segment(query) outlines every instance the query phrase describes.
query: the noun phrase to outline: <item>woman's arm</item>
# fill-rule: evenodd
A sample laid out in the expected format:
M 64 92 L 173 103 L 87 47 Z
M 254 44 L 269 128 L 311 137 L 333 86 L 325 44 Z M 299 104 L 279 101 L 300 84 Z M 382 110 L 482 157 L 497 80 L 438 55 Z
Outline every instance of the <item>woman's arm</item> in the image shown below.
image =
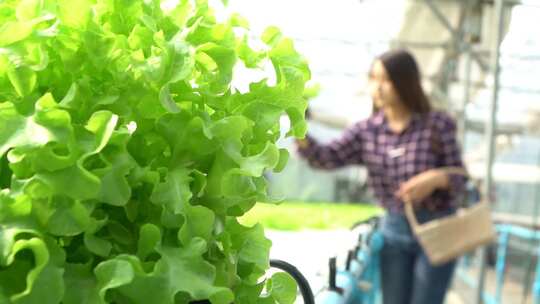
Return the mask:
M 460 147 L 457 141 L 456 132 L 456 123 L 452 118 L 442 113 L 441 117 L 435 121 L 435 126 L 440 145 L 440 161 L 441 167 L 436 169 L 439 173 L 441 181 L 438 185 L 438 189 L 445 189 L 455 193 L 459 193 L 464 191 L 466 182 L 468 178 L 468 174 L 463 164 Z
M 362 126 L 360 122 L 345 131 L 341 138 L 333 141 L 330 144 L 324 145 L 319 144 L 316 140 L 309 136 L 301 140 L 297 140 L 297 145 L 299 154 L 308 161 L 309 164 L 314 167 L 324 169 L 332 169 L 354 164 L 360 164 L 363 162 L 362 157 Z
M 436 136 L 437 153 L 439 158 L 439 167 L 425 171 L 413 177 L 401 185 L 395 195 L 404 201 L 415 202 L 421 201 L 438 189 L 447 190 L 454 196 L 458 193 L 462 193 L 465 189 L 465 185 L 468 175 L 462 161 L 460 148 L 456 138 L 456 125 L 452 118 L 444 114 L 440 113 L 434 117 L 433 136 Z

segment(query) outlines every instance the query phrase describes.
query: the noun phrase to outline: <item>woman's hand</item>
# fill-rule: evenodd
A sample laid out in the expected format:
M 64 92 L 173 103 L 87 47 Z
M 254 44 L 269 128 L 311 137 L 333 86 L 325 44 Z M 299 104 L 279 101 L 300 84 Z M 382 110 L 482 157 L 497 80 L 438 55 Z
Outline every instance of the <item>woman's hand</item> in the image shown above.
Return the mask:
M 448 186 L 448 175 L 443 170 L 434 169 L 425 171 L 411 178 L 407 181 L 401 184 L 399 190 L 395 194 L 398 198 L 407 203 L 411 203 L 415 204 L 421 202 L 430 195 L 437 189 L 444 188 Z
M 301 149 L 305 149 L 309 147 L 309 141 L 306 139 L 295 139 L 296 145 Z

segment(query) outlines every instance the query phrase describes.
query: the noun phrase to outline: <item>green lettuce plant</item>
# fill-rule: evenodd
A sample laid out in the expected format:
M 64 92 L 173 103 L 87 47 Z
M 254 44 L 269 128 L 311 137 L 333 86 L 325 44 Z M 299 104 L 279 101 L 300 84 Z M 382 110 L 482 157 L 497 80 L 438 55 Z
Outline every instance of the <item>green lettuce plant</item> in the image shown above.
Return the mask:
M 0 152 L 1 158 L 0 191 L 0 303 L 78 304 L 111 303 L 186 303 L 205 299 L 214 304 L 243 303 L 293 303 L 295 294 L 295 281 L 282 273 L 265 280 L 261 279 L 268 268 L 270 241 L 264 237 L 262 226 L 245 227 L 236 220 L 258 202 L 274 202 L 267 196 L 267 183 L 263 175 L 266 170 L 281 171 L 287 160 L 287 151 L 277 148 L 275 142 L 280 136 L 280 116 L 286 112 L 292 124 L 287 136 L 303 137 L 306 130 L 304 118 L 306 102 L 302 95 L 310 74 L 306 61 L 297 53 L 291 40 L 283 37 L 278 29 L 270 26 L 260 38 L 263 48 L 253 49 L 246 20 L 235 14 L 219 21 L 207 1 L 107 0 L 0 0 Z M 264 71 L 267 64 L 274 67 L 268 78 L 251 83 L 247 92 L 240 92 L 232 86 L 237 66 Z

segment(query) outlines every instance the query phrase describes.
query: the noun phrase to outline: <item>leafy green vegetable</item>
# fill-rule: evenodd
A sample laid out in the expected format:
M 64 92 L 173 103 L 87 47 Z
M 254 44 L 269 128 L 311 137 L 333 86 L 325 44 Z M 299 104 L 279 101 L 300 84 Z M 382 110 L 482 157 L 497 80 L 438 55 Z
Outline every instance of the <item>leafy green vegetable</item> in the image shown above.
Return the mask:
M 0 216 L 0 302 L 17 304 L 132 303 L 175 304 L 207 299 L 214 304 L 243 303 L 293 303 L 295 284 L 287 276 L 277 275 L 265 282 L 259 281 L 269 266 L 270 243 L 261 226 L 244 227 L 236 220 L 259 202 L 269 202 L 264 171 L 283 169 L 289 153 L 276 147 L 276 140 L 280 137 L 279 116 L 287 114 L 291 122 L 290 136 L 303 137 L 306 129 L 304 88 L 311 75 L 306 62 L 296 51 L 292 41 L 272 26 L 261 37 L 265 49 L 251 48 L 248 21 L 235 13 L 223 22 L 218 22 L 206 0 L 159 1 L 155 0 L 22 0 L 0 2 L 0 147 L 1 169 Z M 232 86 L 237 64 L 265 72 L 265 65 L 273 65 L 277 82 L 271 85 L 265 80 L 251 84 L 248 92 L 241 92 Z

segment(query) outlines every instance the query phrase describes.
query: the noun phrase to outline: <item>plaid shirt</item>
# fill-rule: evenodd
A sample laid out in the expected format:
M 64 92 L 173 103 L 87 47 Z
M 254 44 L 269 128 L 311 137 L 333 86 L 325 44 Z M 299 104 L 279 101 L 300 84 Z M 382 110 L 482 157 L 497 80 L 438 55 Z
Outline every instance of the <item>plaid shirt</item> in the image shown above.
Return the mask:
M 388 210 L 396 212 L 403 212 L 403 202 L 394 195 L 400 185 L 419 173 L 433 168 L 450 166 L 455 167 L 463 167 L 459 146 L 456 140 L 456 125 L 453 119 L 446 114 L 433 111 L 427 114 L 414 114 L 407 128 L 399 133 L 393 132 L 389 127 L 382 110 L 366 120 L 359 122 L 346 131 L 343 136 L 327 145 L 321 145 L 308 135 L 306 147 L 298 148 L 299 154 L 308 160 L 311 166 L 323 169 L 332 169 L 348 165 L 364 165 L 368 171 L 368 182 L 380 204 Z M 440 210 L 457 206 L 458 194 L 463 193 L 466 178 L 460 175 L 449 175 L 450 185 L 449 190 L 436 190 L 420 204 L 431 210 Z

